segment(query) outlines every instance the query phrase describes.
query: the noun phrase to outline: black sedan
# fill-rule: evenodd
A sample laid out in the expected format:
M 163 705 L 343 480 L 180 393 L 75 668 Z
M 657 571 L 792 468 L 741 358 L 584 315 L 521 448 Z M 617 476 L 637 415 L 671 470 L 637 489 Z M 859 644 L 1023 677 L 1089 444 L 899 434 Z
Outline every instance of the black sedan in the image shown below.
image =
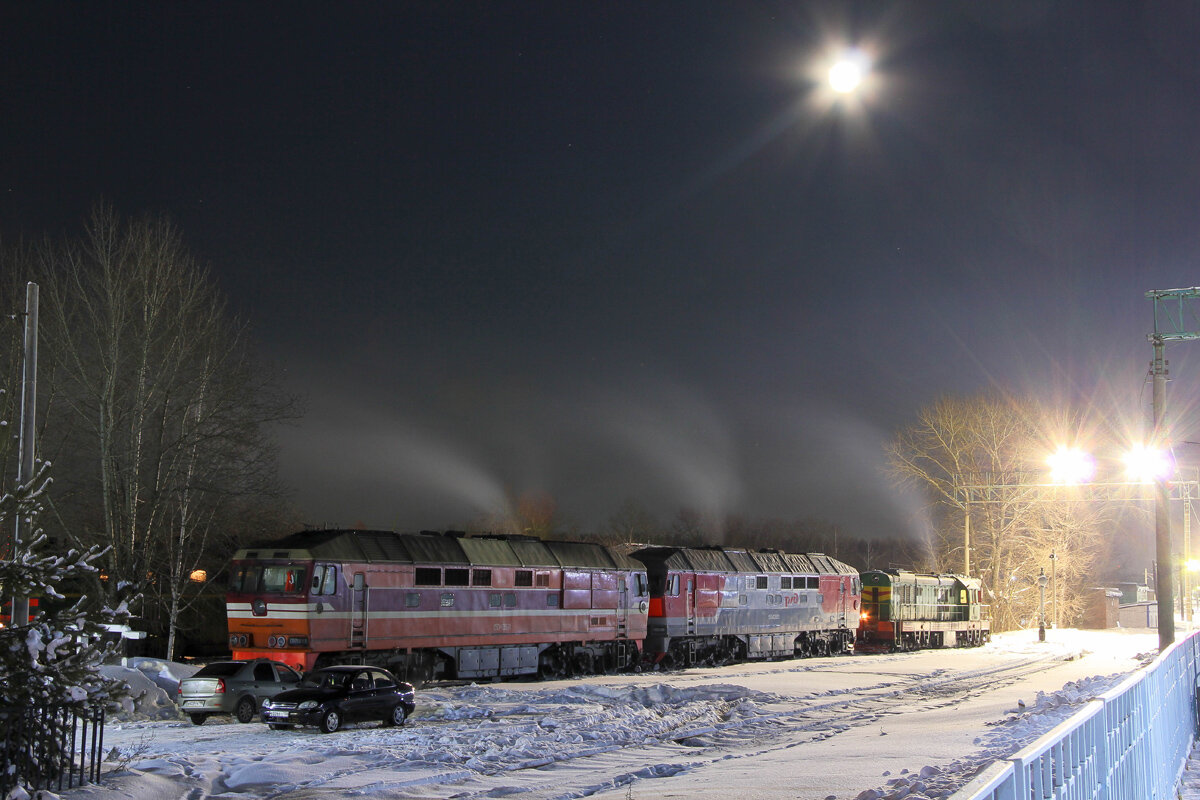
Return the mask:
M 399 680 L 387 670 L 368 666 L 333 666 L 315 670 L 307 674 L 296 688 L 285 691 L 263 702 L 261 717 L 274 730 L 300 725 L 315 725 L 324 733 L 335 732 L 345 723 L 380 719 L 384 725 L 402 725 L 415 708 L 414 686 Z

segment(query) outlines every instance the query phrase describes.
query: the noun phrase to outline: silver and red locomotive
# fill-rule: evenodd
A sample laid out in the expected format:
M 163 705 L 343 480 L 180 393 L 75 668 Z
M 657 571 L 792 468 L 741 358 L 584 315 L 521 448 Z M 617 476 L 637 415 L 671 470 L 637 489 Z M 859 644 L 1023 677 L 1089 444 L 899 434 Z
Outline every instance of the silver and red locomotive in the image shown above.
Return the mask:
M 649 547 L 631 554 L 646 567 L 650 587 L 649 618 L 645 648 L 647 660 L 672 666 L 837 654 L 850 650 L 859 616 L 859 579 L 857 570 L 841 561 L 819 553 L 791 554 L 773 550 L 754 551 L 724 548 Z

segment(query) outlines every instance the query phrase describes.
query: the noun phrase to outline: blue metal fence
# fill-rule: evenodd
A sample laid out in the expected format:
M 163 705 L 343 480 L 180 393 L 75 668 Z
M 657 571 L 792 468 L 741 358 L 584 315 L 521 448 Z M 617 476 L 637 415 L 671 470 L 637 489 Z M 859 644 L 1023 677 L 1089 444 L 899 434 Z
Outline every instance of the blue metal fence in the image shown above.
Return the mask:
M 1197 673 L 1200 631 L 1166 649 L 1149 667 L 1139 671 L 1012 757 L 993 764 L 950 798 L 954 800 L 1165 800 L 1176 797 L 1175 788 L 1197 728 Z

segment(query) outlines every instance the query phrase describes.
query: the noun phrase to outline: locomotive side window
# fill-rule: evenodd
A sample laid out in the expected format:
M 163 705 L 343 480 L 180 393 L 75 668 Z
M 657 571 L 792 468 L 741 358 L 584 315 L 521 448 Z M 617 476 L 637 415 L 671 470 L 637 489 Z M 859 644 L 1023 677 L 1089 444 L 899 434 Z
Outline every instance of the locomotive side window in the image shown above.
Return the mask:
M 531 570 L 516 570 L 514 578 L 514 585 L 518 587 L 533 587 L 533 574 Z
M 538 572 L 536 575 L 535 585 L 540 588 L 547 588 L 549 585 L 549 573 L 545 572 Z
M 476 586 L 492 586 L 492 574 L 491 570 L 481 569 L 476 569 L 472 571 L 472 584 Z
M 757 576 L 756 581 L 756 588 L 759 589 L 764 589 L 764 590 L 768 588 L 768 580 L 766 576 Z
M 415 585 L 420 586 L 441 586 L 441 571 L 439 568 L 417 567 L 415 570 Z
M 780 589 L 792 589 L 792 580 L 791 576 L 781 576 L 780 581 Z
M 676 574 L 668 576 L 668 580 L 665 594 L 669 596 L 679 596 L 680 588 L 679 576 Z
M 806 578 L 806 589 L 819 589 L 819 578 L 814 576 Z
M 636 595 L 640 597 L 648 594 L 647 580 L 645 575 L 641 573 L 636 573 L 635 575 Z
M 314 572 L 311 584 L 310 593 L 314 595 L 331 595 L 336 594 L 337 581 L 336 574 L 337 566 L 329 565 L 319 565 L 314 568 Z
M 464 568 L 445 568 L 445 586 L 469 586 L 469 570 Z

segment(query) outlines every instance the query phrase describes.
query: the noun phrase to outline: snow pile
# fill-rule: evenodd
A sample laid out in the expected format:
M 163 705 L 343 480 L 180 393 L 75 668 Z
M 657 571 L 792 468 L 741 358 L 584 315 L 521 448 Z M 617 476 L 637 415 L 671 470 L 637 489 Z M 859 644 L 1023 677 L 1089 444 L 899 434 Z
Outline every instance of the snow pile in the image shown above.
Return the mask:
M 110 711 L 108 718 L 114 722 L 140 720 L 174 720 L 183 718 L 174 700 L 180 680 L 197 671 L 197 667 L 159 660 L 143 659 L 128 659 L 123 665 L 102 665 L 99 672 L 107 678 L 120 680 L 129 687 L 128 695 L 122 699 L 120 707 Z

